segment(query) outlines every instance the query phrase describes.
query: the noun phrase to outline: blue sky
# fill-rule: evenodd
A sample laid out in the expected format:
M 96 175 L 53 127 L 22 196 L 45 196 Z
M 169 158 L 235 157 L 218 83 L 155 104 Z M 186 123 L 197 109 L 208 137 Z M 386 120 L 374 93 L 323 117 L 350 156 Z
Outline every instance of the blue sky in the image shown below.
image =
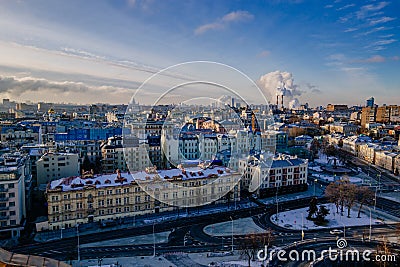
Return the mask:
M 300 102 L 315 105 L 325 105 L 329 103 L 364 104 L 365 99 L 374 95 L 378 104 L 400 104 L 400 78 L 398 72 L 400 61 L 399 37 L 400 25 L 396 10 L 400 10 L 400 3 L 396 1 L 321 1 L 281 0 L 259 1 L 166 1 L 144 0 L 88 1 L 10 1 L 0 0 L 0 61 L 0 96 L 18 100 L 89 103 L 94 102 L 124 103 L 141 83 L 153 73 L 168 66 L 187 61 L 200 60 L 216 61 L 235 67 L 257 82 L 261 76 L 271 73 L 290 73 L 289 78 L 294 80 L 291 88 Z M 260 85 L 273 97 L 280 76 Z

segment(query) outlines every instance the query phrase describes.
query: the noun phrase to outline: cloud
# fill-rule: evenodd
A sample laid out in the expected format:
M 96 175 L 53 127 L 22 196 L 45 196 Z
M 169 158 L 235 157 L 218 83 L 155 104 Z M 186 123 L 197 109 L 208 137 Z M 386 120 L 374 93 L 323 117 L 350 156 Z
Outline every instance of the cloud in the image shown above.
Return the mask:
M 385 57 L 379 55 L 375 55 L 371 57 L 364 60 L 359 61 L 361 62 L 372 63 L 379 63 L 384 62 L 386 61 Z
M 345 32 L 353 32 L 358 30 L 358 28 L 347 28 L 347 29 L 343 31 Z
M 202 25 L 195 29 L 195 35 L 199 35 L 211 30 L 219 30 L 223 29 L 227 27 L 232 23 L 239 22 L 243 22 L 248 21 L 253 19 L 254 17 L 252 14 L 247 11 L 244 11 L 240 10 L 238 11 L 234 11 L 227 14 L 222 17 L 211 23 L 206 24 Z
M 373 43 L 374 46 L 378 46 L 387 45 L 395 42 L 398 40 L 391 38 L 393 39 L 389 39 L 377 41 Z
M 389 5 L 389 2 L 380 2 L 376 4 L 370 4 L 362 6 L 359 11 L 356 12 L 356 14 L 357 18 L 362 19 L 371 16 L 371 12 L 375 12 L 380 10 Z
M 371 22 L 369 23 L 371 26 L 375 26 L 375 25 L 384 23 L 392 21 L 396 19 L 397 18 L 390 17 L 384 16 L 386 17 L 382 17 L 377 19 L 372 19 L 368 20 Z
M 400 59 L 400 57 L 398 56 L 393 56 L 392 59 L 394 61 L 399 61 Z
M 335 9 L 338 11 L 344 10 L 355 6 L 354 2 L 353 4 L 348 4 L 339 8 Z
M 270 55 L 270 51 L 266 50 L 261 51 L 258 55 L 258 57 L 266 57 Z
M 111 86 L 89 86 L 83 83 L 79 82 L 64 81 L 60 82 L 56 81 L 50 81 L 42 78 L 26 77 L 19 78 L 12 76 L 5 77 L 0 76 L 0 94 L 6 94 L 13 97 L 17 97 L 25 93 L 40 92 L 46 91 L 55 94 L 72 93 L 95 94 L 108 93 L 106 94 L 120 92 L 123 90 L 132 92 L 132 90 L 130 89 Z

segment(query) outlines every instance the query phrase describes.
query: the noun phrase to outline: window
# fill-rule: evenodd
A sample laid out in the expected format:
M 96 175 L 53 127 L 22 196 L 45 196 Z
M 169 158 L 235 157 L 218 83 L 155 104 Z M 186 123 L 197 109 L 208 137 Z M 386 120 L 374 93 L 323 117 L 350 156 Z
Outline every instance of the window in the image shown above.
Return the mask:
M 9 202 L 9 207 L 14 207 L 15 206 L 15 202 Z
M 14 184 L 13 183 L 9 183 L 11 184 L 8 184 L 8 188 L 10 189 L 14 188 Z
M 16 214 L 16 212 L 14 211 L 10 211 L 10 216 L 15 216 Z
M 10 220 L 10 225 L 16 225 L 16 220 Z
M 9 198 L 14 198 L 15 197 L 15 193 L 13 192 L 11 193 L 9 193 Z

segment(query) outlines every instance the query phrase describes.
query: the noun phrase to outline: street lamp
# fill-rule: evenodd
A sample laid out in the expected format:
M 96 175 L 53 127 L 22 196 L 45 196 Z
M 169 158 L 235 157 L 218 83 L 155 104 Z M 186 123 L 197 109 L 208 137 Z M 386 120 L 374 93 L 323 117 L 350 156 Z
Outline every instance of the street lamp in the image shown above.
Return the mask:
M 231 250 L 233 253 L 234 249 L 234 243 L 233 230 L 234 232 L 233 226 L 234 228 L 233 224 L 233 220 L 232 216 L 230 216 L 231 222 Z
M 76 224 L 77 236 L 77 248 L 78 264 L 80 267 L 80 243 L 79 228 L 79 224 Z
M 302 239 L 301 239 L 303 242 L 304 238 L 304 214 L 302 211 L 302 226 L 301 230 L 302 228 L 301 235 Z
M 372 212 L 370 207 L 366 206 L 369 210 L 370 214 L 370 218 L 369 231 L 369 241 L 371 241 L 372 226 Z
M 316 184 L 318 180 L 316 179 L 314 179 L 314 196 L 316 196 Z
M 378 179 L 378 185 L 379 193 L 381 193 L 381 182 L 380 184 L 381 177 L 381 172 L 380 170 L 378 175 L 377 173 Z
M 155 240 L 155 225 L 153 221 L 153 257 L 157 256 L 156 255 L 156 251 Z

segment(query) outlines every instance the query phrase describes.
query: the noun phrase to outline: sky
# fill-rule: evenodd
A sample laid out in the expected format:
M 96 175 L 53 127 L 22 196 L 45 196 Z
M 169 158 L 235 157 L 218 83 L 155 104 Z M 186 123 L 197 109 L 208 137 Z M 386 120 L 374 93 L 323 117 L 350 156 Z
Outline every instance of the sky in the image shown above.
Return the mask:
M 133 95 L 139 103 L 151 102 L 153 98 L 147 96 L 163 93 L 167 84 L 176 84 L 197 76 L 192 69 L 172 69 L 162 73 L 162 79 L 151 80 L 146 88 L 154 89 L 137 94 L 141 84 L 161 70 L 180 63 L 195 61 L 209 61 L 221 63 L 236 69 L 247 76 L 262 89 L 268 101 L 275 103 L 276 95 L 283 93 L 282 88 L 286 87 L 287 102 L 301 104 L 308 103 L 312 106 L 331 104 L 365 105 L 365 100 L 374 95 L 377 104 L 400 104 L 400 48 L 399 44 L 400 26 L 398 12 L 400 5 L 399 1 L 289 0 L 241 1 L 235 0 L 205 1 L 157 0 L 103 0 L 70 1 L 20 0 L 14 1 L 0 0 L 0 98 L 8 98 L 19 102 L 32 101 L 76 103 L 84 104 L 99 103 L 127 104 Z M 207 69 L 214 82 L 227 80 L 223 70 L 216 72 L 206 68 L 200 76 L 207 77 Z M 250 102 L 256 103 L 258 98 L 248 91 L 245 84 L 239 91 L 248 97 Z

